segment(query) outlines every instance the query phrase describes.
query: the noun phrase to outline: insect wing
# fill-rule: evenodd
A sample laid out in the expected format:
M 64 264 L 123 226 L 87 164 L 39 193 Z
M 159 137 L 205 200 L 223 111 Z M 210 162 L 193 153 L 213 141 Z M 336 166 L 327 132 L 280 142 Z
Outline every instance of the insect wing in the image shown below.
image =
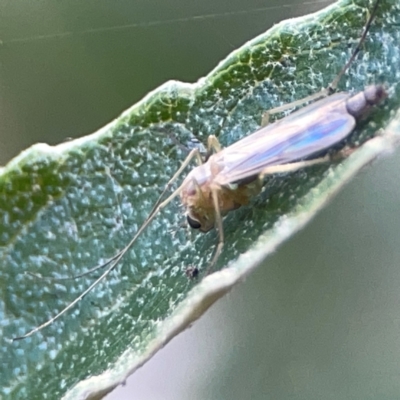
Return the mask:
M 239 141 L 216 154 L 215 162 L 223 166 L 215 180 L 219 185 L 225 185 L 258 175 L 265 168 L 269 166 L 287 164 L 306 157 L 328 148 L 344 139 L 354 128 L 356 123 L 355 118 L 347 112 L 345 100 L 350 96 L 346 93 L 339 93 L 305 107 L 289 116 L 257 131 L 253 134 Z

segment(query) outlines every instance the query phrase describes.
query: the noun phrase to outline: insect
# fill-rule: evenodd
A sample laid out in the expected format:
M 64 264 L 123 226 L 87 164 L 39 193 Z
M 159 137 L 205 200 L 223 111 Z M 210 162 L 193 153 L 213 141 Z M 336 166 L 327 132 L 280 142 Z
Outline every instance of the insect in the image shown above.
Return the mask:
M 215 251 L 206 273 L 212 269 L 221 253 L 224 243 L 223 223 L 222 216 L 248 203 L 251 198 L 259 193 L 262 187 L 264 177 L 272 174 L 292 172 L 302 168 L 331 161 L 332 155 L 316 158 L 315 155 L 327 150 L 347 137 L 354 129 L 358 120 L 364 117 L 372 107 L 380 103 L 387 95 L 383 85 L 373 85 L 354 95 L 346 92 L 334 93 L 341 78 L 354 60 L 362 45 L 375 15 L 379 2 L 376 0 L 361 37 L 349 60 L 332 83 L 325 89 L 320 92 L 294 103 L 272 110 L 272 114 L 310 101 L 314 102 L 284 118 L 268 125 L 263 126 L 257 131 L 226 148 L 222 149 L 216 137 L 210 136 L 208 140 L 208 158 L 203 161 L 198 149 L 193 149 L 178 170 L 170 180 L 148 216 L 129 243 L 118 253 L 101 265 L 96 266 L 80 276 L 86 275 L 98 269 L 108 267 L 90 286 L 66 307 L 51 319 L 14 340 L 24 339 L 49 325 L 73 307 L 100 282 L 107 277 L 161 210 L 167 206 L 175 197 L 180 196 L 182 203 L 186 210 L 186 216 L 189 226 L 202 232 L 207 232 L 213 228 L 217 228 L 219 239 Z M 192 169 L 177 189 L 164 200 L 165 196 L 194 158 L 200 165 Z M 188 269 L 188 278 L 197 277 L 198 269 Z M 340 158 L 347 155 L 343 152 L 332 156 Z

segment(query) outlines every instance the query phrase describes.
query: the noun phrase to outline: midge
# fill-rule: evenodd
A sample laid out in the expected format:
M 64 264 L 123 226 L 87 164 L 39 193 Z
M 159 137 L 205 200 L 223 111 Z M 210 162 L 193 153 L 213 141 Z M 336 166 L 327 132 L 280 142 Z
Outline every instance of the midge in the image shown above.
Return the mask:
M 22 336 L 12 339 L 17 340 L 25 338 L 49 325 L 73 307 L 115 268 L 119 262 L 158 213 L 170 203 L 176 196 L 180 196 L 182 203 L 186 210 L 186 216 L 189 226 L 204 233 L 215 227 L 218 229 L 219 240 L 207 271 L 214 266 L 223 248 L 224 238 L 222 216 L 248 203 L 251 198 L 261 191 L 264 176 L 273 174 L 285 173 L 332 160 L 332 156 L 312 159 L 313 155 L 320 153 L 345 139 L 354 129 L 357 121 L 365 116 L 371 108 L 381 102 L 386 96 L 385 89 L 379 85 L 373 85 L 354 95 L 344 92 L 333 94 L 340 79 L 347 70 L 361 48 L 376 12 L 379 0 L 374 5 L 361 37 L 349 60 L 328 88 L 303 100 L 280 107 L 269 112 L 275 113 L 319 98 L 325 97 L 272 124 L 262 127 L 254 133 L 223 149 L 214 136 L 208 137 L 208 158 L 204 163 L 198 150 L 192 150 L 182 165 L 169 182 L 147 218 L 129 243 L 108 261 L 91 269 L 79 277 L 108 266 L 104 273 L 96 280 L 79 296 L 55 316 Z M 194 158 L 201 164 L 194 168 L 186 177 L 181 185 L 166 200 L 162 200 L 167 192 Z M 340 152 L 333 157 L 345 157 L 345 152 Z M 192 277 L 191 270 L 188 276 Z

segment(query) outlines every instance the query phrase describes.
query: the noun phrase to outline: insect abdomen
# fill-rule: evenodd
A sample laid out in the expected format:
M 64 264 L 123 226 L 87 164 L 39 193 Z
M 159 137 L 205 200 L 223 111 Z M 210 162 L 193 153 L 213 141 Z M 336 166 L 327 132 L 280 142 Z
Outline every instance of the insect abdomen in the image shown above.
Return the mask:
M 383 99 L 387 97 L 387 93 L 382 85 L 373 85 L 366 87 L 364 91 L 358 93 L 348 99 L 346 103 L 346 108 L 349 114 L 353 116 L 358 119 L 364 116 L 368 113 L 372 106 L 379 104 Z

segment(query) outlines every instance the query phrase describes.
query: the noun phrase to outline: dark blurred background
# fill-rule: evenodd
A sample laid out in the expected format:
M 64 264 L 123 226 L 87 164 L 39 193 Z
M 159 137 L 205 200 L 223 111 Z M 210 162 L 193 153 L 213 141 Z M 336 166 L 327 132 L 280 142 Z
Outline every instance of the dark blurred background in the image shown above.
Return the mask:
M 107 399 L 175 399 L 308 399 L 400 399 L 400 190 L 397 180 L 398 154 L 377 162 L 362 173 L 303 231 L 283 246 L 243 284 L 237 287 L 188 331 L 178 337 L 128 380 L 128 384 L 112 393 Z M 309 13 L 325 6 L 328 2 L 304 2 L 257 0 L 115 0 L 54 1 L 0 0 L 0 164 L 4 164 L 25 148 L 36 142 L 54 144 L 95 131 L 169 78 L 192 82 L 205 75 L 231 51 L 281 20 Z
M 291 0 L 284 7 L 279 1 L 241 0 L 115 0 L 54 1 L 0 0 L 0 166 L 4 164 L 23 149 L 36 142 L 55 144 L 69 137 L 79 137 L 97 130 L 165 81 L 172 79 L 193 82 L 205 75 L 233 50 L 282 19 L 304 14 L 321 8 L 330 1 L 322 0 L 306 6 L 289 5 Z

